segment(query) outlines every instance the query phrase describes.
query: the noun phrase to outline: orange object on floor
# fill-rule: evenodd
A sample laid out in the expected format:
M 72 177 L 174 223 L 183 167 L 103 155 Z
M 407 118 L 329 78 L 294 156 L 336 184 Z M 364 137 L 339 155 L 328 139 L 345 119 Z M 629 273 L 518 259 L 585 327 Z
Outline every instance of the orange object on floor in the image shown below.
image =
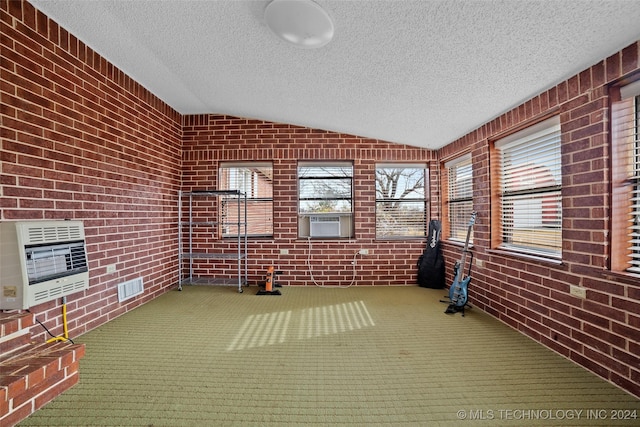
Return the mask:
M 260 289 L 257 293 L 257 295 L 281 295 L 281 291 L 272 289 L 275 287 L 280 287 L 275 282 L 274 278 L 275 274 L 279 274 L 281 273 L 276 271 L 274 266 L 269 266 L 267 270 L 266 281 L 265 279 L 264 289 Z
M 272 292 L 273 288 L 273 277 L 275 269 L 274 266 L 270 266 L 267 270 L 267 276 L 265 286 L 265 291 L 270 292 Z

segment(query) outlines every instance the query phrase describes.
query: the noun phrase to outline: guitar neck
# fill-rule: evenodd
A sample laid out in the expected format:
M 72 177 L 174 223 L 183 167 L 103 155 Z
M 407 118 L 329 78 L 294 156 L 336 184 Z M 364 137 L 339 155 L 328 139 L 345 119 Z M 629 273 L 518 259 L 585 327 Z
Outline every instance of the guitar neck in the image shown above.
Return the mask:
M 466 258 L 468 250 L 471 232 L 473 225 L 474 221 L 472 216 L 472 221 L 469 223 L 467 231 L 465 244 L 460 261 L 459 278 L 460 279 L 462 279 L 466 261 Z

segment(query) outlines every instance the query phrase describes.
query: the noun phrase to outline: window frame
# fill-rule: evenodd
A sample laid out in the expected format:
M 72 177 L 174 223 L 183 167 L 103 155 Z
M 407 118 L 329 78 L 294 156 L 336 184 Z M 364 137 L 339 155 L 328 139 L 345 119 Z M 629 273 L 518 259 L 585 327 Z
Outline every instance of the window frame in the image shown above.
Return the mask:
M 493 240 L 495 248 L 517 254 L 544 258 L 556 261 L 562 260 L 562 164 L 561 143 L 562 135 L 559 115 L 554 115 L 509 135 L 493 141 L 494 154 L 493 158 L 495 183 L 494 188 L 497 214 L 491 216 L 497 236 Z M 514 157 L 514 163 L 504 167 L 505 151 Z M 547 170 L 539 166 L 549 156 L 547 150 L 552 154 Z M 520 236 L 516 240 L 516 219 L 525 225 L 520 228 Z M 545 150 L 533 150 L 537 143 Z M 519 203 L 523 208 L 518 212 L 514 207 Z M 539 218 L 533 213 L 539 207 L 540 213 Z M 517 162 L 525 159 L 521 166 L 516 166 Z M 518 181 L 524 181 L 521 188 L 518 188 Z M 514 209 L 508 212 L 510 205 Z M 510 228 L 507 223 L 513 223 Z
M 612 204 L 611 237 L 611 270 L 640 277 L 640 79 L 630 83 L 612 88 L 611 94 L 611 138 Z
M 443 214 L 443 218 L 446 218 L 446 225 L 443 229 L 445 237 L 449 240 L 461 243 L 465 243 L 469 224 L 469 220 L 473 211 L 473 174 L 474 170 L 473 166 L 471 152 L 459 156 L 444 163 L 444 178 L 442 181 L 444 188 L 443 195 L 445 199 Z M 462 185 L 454 184 L 454 180 L 459 176 L 468 177 L 468 183 L 466 182 Z M 469 236 L 469 244 L 472 245 L 474 235 L 473 230 Z M 464 171 L 461 169 L 469 167 L 469 171 Z
M 246 194 L 246 215 L 247 237 L 274 237 L 274 219 L 273 210 L 274 206 L 273 191 L 273 162 L 221 162 L 218 167 L 218 190 L 236 190 Z M 270 191 L 271 195 L 267 196 L 261 194 L 264 188 L 260 187 L 260 182 L 267 182 L 258 178 L 257 173 L 262 173 L 267 179 L 271 179 Z M 220 215 L 224 215 L 224 205 L 230 203 L 235 206 L 237 196 L 220 196 Z M 232 225 L 237 221 L 233 220 L 221 232 L 222 238 L 237 237 L 237 232 Z M 248 180 L 237 178 L 232 177 L 234 169 L 236 174 L 240 171 L 251 174 Z M 270 172 L 270 177 L 262 172 L 257 169 L 265 169 Z M 229 170 L 229 179 L 225 183 L 225 170 Z M 257 214 L 253 214 L 252 206 L 258 206 Z M 256 222 L 254 216 L 263 220 Z M 268 206 L 262 209 L 260 205 Z M 231 181 L 236 180 L 235 186 Z
M 297 200 L 298 222 L 298 238 L 314 239 L 318 238 L 327 239 L 350 239 L 354 237 L 355 169 L 353 161 L 330 160 L 310 161 L 299 161 L 296 168 Z M 346 193 L 336 197 L 310 197 L 302 194 L 303 192 L 302 185 L 306 180 L 331 181 L 341 180 L 348 181 L 348 197 Z M 338 235 L 326 236 L 311 236 L 311 217 L 323 218 L 328 219 L 327 217 L 339 217 Z M 341 209 L 333 211 L 309 211 L 302 208 L 303 203 L 317 201 L 320 205 L 324 202 L 346 202 L 350 210 L 346 211 Z M 307 175 L 301 172 L 305 168 L 312 169 L 316 168 L 320 169 L 327 168 L 348 168 L 349 175 L 345 176 L 337 176 Z
M 427 165 L 423 163 L 409 163 L 405 164 L 395 163 L 380 163 L 375 165 L 375 187 L 376 191 L 375 210 L 375 231 L 377 240 L 423 239 L 426 237 L 428 220 L 429 196 L 428 198 L 429 169 Z M 378 170 L 401 170 L 400 174 L 406 170 L 422 171 L 422 176 L 421 178 L 423 183 L 421 196 L 417 197 L 382 197 L 379 186 Z M 389 234 L 381 234 L 381 228 L 384 228 L 380 224 L 382 220 L 381 204 L 388 204 L 388 202 L 397 206 L 408 205 L 421 205 L 422 213 L 422 218 L 421 223 L 411 223 L 409 217 L 406 223 L 401 222 L 400 229 L 422 229 L 422 232 L 418 234 L 404 234 L 402 233 L 396 234 L 392 232 L 397 228 L 392 229 Z M 390 218 L 394 218 L 392 213 Z

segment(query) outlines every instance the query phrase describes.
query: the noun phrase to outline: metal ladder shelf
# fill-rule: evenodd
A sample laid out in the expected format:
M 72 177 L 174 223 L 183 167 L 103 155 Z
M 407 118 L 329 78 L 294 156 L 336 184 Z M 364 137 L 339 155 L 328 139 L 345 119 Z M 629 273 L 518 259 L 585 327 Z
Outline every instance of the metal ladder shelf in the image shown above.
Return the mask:
M 247 199 L 246 194 L 237 190 L 203 190 L 201 191 L 180 191 L 178 199 L 178 221 L 179 225 L 178 236 L 179 253 L 178 274 L 178 290 L 182 290 L 182 284 L 195 284 L 233 285 L 237 283 L 239 293 L 243 292 L 243 285 L 247 284 L 248 271 L 247 258 L 248 243 L 247 238 Z M 232 240 L 236 242 L 237 248 L 233 252 L 228 250 L 204 250 L 194 251 L 194 230 L 203 227 L 228 227 L 226 226 L 237 227 L 234 237 L 224 238 L 228 242 Z M 194 262 L 197 259 L 237 260 L 237 279 L 231 278 L 199 277 L 194 275 Z M 217 199 L 211 206 L 215 206 L 217 221 L 201 221 L 199 217 L 194 217 L 194 198 L 211 197 Z M 218 201 L 219 196 L 227 198 L 236 204 L 237 212 L 236 220 L 231 222 L 222 219 Z M 186 198 L 188 198 L 188 217 L 184 217 Z M 220 238 L 214 235 L 215 240 Z

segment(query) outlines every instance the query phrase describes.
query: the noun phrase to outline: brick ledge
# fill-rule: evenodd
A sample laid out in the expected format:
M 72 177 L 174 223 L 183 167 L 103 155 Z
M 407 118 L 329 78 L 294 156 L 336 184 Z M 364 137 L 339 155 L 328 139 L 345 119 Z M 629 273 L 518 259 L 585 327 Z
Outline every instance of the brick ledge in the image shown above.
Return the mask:
M 30 344 L 27 349 L 23 349 L 11 355 L 5 355 L 0 363 L 0 425 L 8 427 L 13 426 L 77 383 L 79 378 L 79 361 L 85 354 L 85 344 L 72 344 L 68 342 L 55 342 L 53 343 Z

